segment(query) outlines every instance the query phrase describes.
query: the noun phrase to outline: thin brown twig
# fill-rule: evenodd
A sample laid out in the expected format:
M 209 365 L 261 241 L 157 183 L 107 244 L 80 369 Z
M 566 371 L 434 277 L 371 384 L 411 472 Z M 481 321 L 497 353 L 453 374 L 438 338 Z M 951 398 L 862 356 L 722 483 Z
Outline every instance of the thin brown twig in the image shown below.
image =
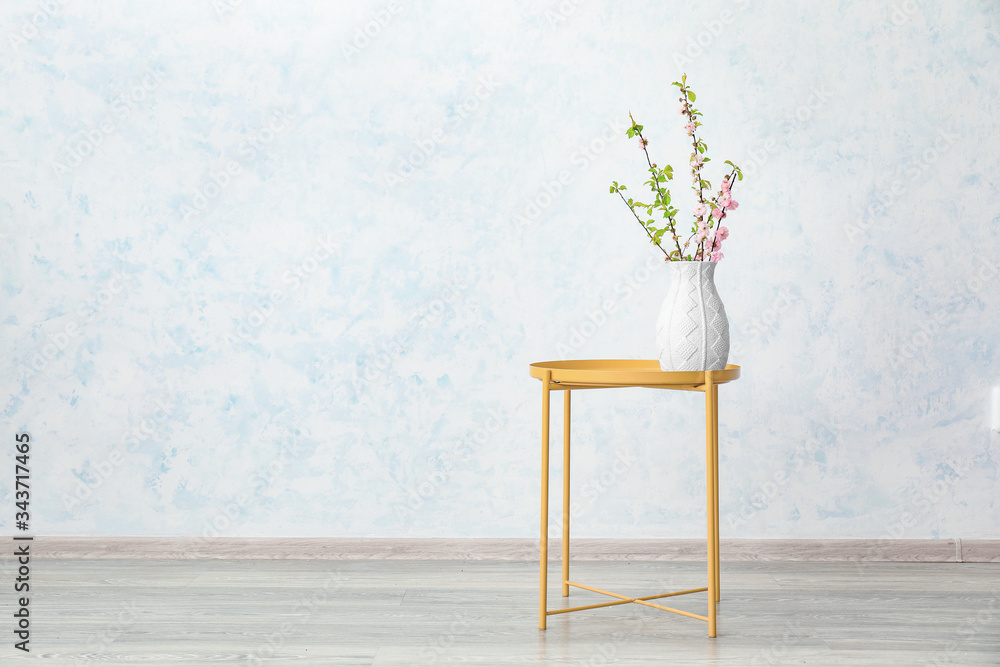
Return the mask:
M 650 239 L 665 255 L 667 260 L 669 260 L 669 255 L 666 251 L 660 244 L 656 242 L 646 226 L 635 212 L 633 206 L 628 204 L 628 202 L 619 190 L 617 192 L 624 202 L 628 205 L 634 216 L 646 232 Z
M 667 208 L 669 204 L 665 203 L 665 192 L 657 183 L 655 170 L 656 168 L 652 162 L 646 147 L 648 143 L 638 129 L 635 133 L 639 136 L 642 149 L 647 159 L 647 162 L 652 173 L 652 183 L 651 187 L 660 197 L 660 201 Z M 678 236 L 676 232 L 676 220 L 665 211 L 670 232 L 676 246 L 679 258 L 683 259 L 683 252 L 681 249 Z M 636 125 L 634 118 L 629 114 L 634 128 Z
M 681 101 L 685 108 L 685 115 L 691 124 L 696 123 L 696 119 L 691 110 L 692 108 L 687 94 L 688 90 L 686 86 L 682 84 L 679 88 L 681 93 Z M 700 204 L 705 204 L 703 182 L 700 171 L 700 167 L 696 168 L 691 164 L 691 175 L 696 177 L 698 187 L 696 191 L 698 196 L 698 200 Z M 696 133 L 696 128 L 691 132 L 693 151 L 693 156 L 696 160 L 699 154 L 698 147 L 698 141 Z M 704 239 L 697 246 L 698 252 L 702 257 L 702 261 L 704 261 Z M 711 228 L 711 220 L 709 214 L 708 226 Z M 693 231 L 692 236 L 697 233 Z

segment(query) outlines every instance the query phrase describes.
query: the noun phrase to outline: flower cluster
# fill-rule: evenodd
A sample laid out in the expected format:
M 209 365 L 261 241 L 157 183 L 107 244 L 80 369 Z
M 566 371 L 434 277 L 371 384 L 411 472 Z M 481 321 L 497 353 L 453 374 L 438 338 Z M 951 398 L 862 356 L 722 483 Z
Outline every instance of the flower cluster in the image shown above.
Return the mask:
M 706 155 L 707 145 L 696 134 L 702 124 L 699 118 L 703 115 L 693 105 L 697 95 L 687 86 L 685 74 L 680 81 L 672 83 L 681 90 L 679 113 L 688 120 L 684 129 L 691 138 L 693 150 L 689 160 L 693 190 L 698 198 L 693 210 L 694 219 L 690 235 L 681 247 L 676 221 L 677 209 L 671 206 L 670 192 L 662 184 L 673 179 L 673 169 L 668 165 L 661 170 L 652 162 L 647 149 L 648 141 L 642 134 L 643 126 L 636 123 L 634 119 L 627 133 L 629 137 L 638 137 L 652 177 L 647 182 L 654 194 L 654 201 L 649 205 L 624 196 L 625 186 L 613 181 L 610 192 L 618 194 L 631 210 L 634 216 L 645 229 L 651 241 L 662 250 L 667 261 L 720 261 L 724 256 L 720 246 L 728 238 L 729 229 L 721 224 L 730 212 L 740 206 L 733 198 L 731 189 L 734 182 L 743 178 L 741 169 L 728 160 L 731 171 L 723 177 L 720 190 L 713 196 L 705 194 L 711 192 L 712 185 L 702 174 L 705 164 L 711 161 Z M 651 217 L 654 210 L 658 210 L 667 223 L 662 227 L 658 226 L 655 219 L 639 217 L 640 211 Z M 673 242 L 674 250 L 668 251 L 659 242 L 667 234 Z
M 738 208 L 739 204 L 732 198 L 730 181 L 728 175 L 724 177 L 719 195 L 709 203 L 701 203 L 696 204 L 693 211 L 696 221 L 696 227 L 693 238 L 698 248 L 695 254 L 695 259 L 702 259 L 703 255 L 707 256 L 711 261 L 718 261 L 725 256 L 721 251 L 721 243 L 728 238 L 729 232 L 728 228 L 721 225 L 722 219 L 726 217 L 728 211 Z M 719 224 L 713 229 L 711 224 Z

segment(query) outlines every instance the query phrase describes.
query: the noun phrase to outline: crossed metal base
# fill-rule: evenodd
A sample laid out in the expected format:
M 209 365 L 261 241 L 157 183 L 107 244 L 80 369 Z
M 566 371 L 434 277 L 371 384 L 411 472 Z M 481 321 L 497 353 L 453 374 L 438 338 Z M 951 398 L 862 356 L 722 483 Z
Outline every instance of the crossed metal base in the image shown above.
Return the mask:
M 545 615 L 551 615 L 633 603 L 655 608 L 704 621 L 709 621 L 709 617 L 649 602 L 651 600 L 708 591 L 707 587 L 686 590 L 636 598 L 632 598 L 570 581 L 566 581 L 567 585 L 612 597 L 618 598 L 618 601 L 553 610 L 547 610 Z

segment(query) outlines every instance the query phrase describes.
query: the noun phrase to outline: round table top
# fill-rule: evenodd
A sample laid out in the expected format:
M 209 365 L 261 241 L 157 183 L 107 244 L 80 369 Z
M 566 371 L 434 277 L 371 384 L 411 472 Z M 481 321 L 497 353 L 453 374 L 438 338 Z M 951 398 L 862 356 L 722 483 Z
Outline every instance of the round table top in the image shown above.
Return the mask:
M 530 375 L 543 381 L 547 372 L 551 372 L 551 381 L 567 388 L 625 387 L 632 386 L 673 388 L 695 387 L 705 384 L 705 371 L 666 372 L 660 369 L 658 360 L 614 359 L 599 359 L 595 360 L 565 360 L 530 363 Z M 740 378 L 740 366 L 728 364 L 724 370 L 712 371 L 712 384 L 727 383 Z

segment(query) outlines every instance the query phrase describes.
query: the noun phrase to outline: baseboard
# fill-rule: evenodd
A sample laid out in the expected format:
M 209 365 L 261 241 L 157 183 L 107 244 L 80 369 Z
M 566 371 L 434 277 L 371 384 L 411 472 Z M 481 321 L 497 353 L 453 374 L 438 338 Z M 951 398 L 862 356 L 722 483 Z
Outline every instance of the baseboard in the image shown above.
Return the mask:
M 529 561 L 537 559 L 539 551 L 538 540 L 495 538 L 273 538 L 107 537 L 36 536 L 32 542 L 31 555 L 36 558 L 75 559 L 293 559 L 316 560 L 484 560 Z M 802 540 L 788 539 L 723 539 L 719 548 L 722 561 L 877 562 L 959 562 L 1000 563 L 1000 540 L 928 539 L 873 540 L 869 539 Z M 643 561 L 696 561 L 705 559 L 706 545 L 702 539 L 613 539 L 575 538 L 571 544 L 571 559 L 576 560 Z M 549 556 L 554 560 L 560 557 L 560 540 L 549 541 Z

